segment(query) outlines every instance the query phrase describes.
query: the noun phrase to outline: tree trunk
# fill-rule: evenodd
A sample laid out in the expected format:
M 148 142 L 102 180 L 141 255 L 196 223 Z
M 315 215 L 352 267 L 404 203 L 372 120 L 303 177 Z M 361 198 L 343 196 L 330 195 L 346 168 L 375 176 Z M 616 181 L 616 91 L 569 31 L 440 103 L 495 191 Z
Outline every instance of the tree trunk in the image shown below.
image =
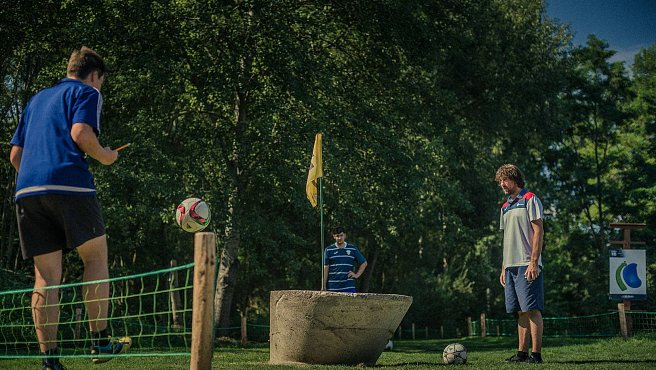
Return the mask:
M 231 216 L 226 229 L 227 240 L 221 254 L 215 298 L 215 325 L 218 336 L 225 336 L 228 334 L 227 329 L 230 325 L 230 316 L 233 297 L 237 280 L 239 267 L 238 254 L 240 243 L 240 234 L 238 218 L 234 214 L 234 202 L 229 212 Z
M 234 108 L 235 118 L 232 146 L 227 163 L 229 173 L 232 179 L 232 188 L 229 201 L 229 218 L 226 224 L 226 243 L 221 255 L 215 298 L 215 325 L 218 335 L 227 335 L 227 329 L 230 325 L 230 316 L 233 297 L 238 276 L 239 263 L 238 257 L 241 240 L 240 235 L 240 217 L 242 205 L 242 178 L 244 170 L 242 161 L 242 152 L 246 149 L 243 144 L 246 128 L 248 127 L 249 91 L 252 78 L 252 67 L 253 59 L 252 55 L 247 54 L 242 56 L 240 66 L 241 71 L 240 82 L 236 91 Z M 250 8 L 247 13 L 250 21 L 254 13 Z M 246 33 L 250 32 L 251 25 L 249 22 Z M 253 43 L 252 38 L 246 37 L 247 42 Z M 254 50 L 254 45 L 250 46 L 247 50 Z

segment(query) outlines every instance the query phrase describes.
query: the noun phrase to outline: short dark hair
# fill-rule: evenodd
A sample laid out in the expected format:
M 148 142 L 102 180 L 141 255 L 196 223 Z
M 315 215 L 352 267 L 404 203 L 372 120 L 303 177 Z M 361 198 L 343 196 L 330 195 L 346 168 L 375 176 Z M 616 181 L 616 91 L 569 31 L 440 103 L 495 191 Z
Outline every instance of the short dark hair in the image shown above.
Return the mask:
M 525 182 L 524 176 L 520 169 L 516 165 L 512 164 L 504 164 L 498 169 L 496 173 L 495 179 L 498 183 L 501 179 L 507 178 L 515 182 L 520 188 L 524 188 Z
M 102 58 L 94 51 L 86 46 L 82 46 L 79 50 L 74 50 L 70 56 L 67 68 L 67 74 L 75 77 L 79 79 L 84 79 L 94 71 L 97 71 L 102 78 L 108 71 L 107 67 Z
M 346 232 L 344 227 L 340 226 L 337 226 L 332 229 L 332 235 L 336 235 L 341 233 L 345 233 Z

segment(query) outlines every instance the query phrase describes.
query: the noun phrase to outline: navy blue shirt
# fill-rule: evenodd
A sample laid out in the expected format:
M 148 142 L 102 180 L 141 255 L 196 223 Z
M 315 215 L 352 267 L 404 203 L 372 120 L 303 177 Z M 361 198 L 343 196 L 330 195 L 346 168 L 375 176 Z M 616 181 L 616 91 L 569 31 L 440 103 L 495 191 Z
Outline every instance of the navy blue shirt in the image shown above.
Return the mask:
M 98 135 L 100 131 L 100 114 L 102 107 L 102 96 L 98 90 L 75 79 L 64 78 L 52 87 L 42 90 L 33 97 L 24 109 L 16 131 L 11 141 L 12 144 L 23 148 L 16 186 L 16 199 L 27 196 L 52 193 L 95 195 L 95 185 L 84 154 L 71 137 L 71 130 L 74 123 L 85 123 L 92 127 Z
M 344 247 L 340 248 L 335 244 L 328 246 L 324 252 L 324 265 L 329 267 L 329 272 L 327 284 L 327 290 L 332 291 L 355 291 L 355 280 L 348 277 L 348 273 L 354 270 L 356 264 L 360 265 L 367 261 L 356 246 L 351 244 L 346 243 Z

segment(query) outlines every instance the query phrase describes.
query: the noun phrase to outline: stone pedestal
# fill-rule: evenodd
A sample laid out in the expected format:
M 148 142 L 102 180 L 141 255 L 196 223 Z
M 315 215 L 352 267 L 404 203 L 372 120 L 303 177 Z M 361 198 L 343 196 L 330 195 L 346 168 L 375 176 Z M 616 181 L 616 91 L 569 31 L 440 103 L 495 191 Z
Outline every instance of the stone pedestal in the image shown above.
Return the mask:
M 270 297 L 270 363 L 275 364 L 292 363 L 365 365 L 373 367 L 412 303 L 412 297 L 392 294 L 354 293 L 340 293 L 321 291 L 287 290 L 289 291 L 272 291 Z

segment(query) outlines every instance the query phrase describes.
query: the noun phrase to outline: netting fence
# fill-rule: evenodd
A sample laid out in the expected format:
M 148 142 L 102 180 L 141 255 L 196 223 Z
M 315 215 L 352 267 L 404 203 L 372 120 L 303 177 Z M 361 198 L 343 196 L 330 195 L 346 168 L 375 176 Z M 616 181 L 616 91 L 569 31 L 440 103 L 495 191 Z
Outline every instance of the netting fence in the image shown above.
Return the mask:
M 561 317 L 543 317 L 544 327 L 544 336 L 551 337 L 612 337 L 621 335 L 620 322 L 620 311 L 613 311 L 607 313 L 583 316 Z M 629 327 L 629 331 L 632 335 L 639 334 L 651 334 L 656 333 L 656 312 L 634 311 L 624 311 Z M 517 319 L 493 319 L 485 318 L 485 336 L 517 336 Z M 480 320 L 474 320 L 471 326 L 471 335 L 478 336 L 482 335 L 482 326 Z
M 191 331 L 194 263 L 184 265 L 140 274 L 84 283 L 66 284 L 46 289 L 59 289 L 58 345 L 62 352 L 62 357 L 90 357 L 89 349 L 91 344 L 87 313 L 82 292 L 84 285 L 109 282 L 110 286 L 108 332 L 112 337 L 131 336 L 133 345 L 127 356 L 189 356 L 191 349 Z M 39 345 L 35 333 L 31 309 L 31 299 L 33 288 L 0 292 L 0 358 L 27 358 L 40 357 Z

